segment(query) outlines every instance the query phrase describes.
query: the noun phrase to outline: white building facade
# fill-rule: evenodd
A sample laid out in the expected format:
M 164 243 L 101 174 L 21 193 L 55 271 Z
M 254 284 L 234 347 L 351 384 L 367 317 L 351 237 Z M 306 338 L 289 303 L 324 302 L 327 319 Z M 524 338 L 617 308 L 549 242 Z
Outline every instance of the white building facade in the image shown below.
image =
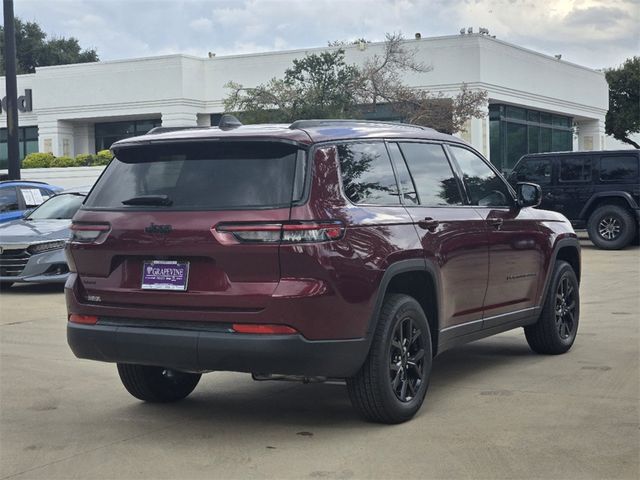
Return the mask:
M 224 108 L 223 101 L 229 92 L 223 85 L 232 81 L 251 87 L 283 75 L 294 59 L 337 47 L 206 58 L 179 55 L 37 68 L 36 73 L 18 76 L 18 95 L 31 95 L 32 102 L 19 113 L 22 155 L 36 151 L 72 156 L 82 153 L 92 153 L 108 147 L 117 139 L 144 133 L 154 126 L 178 126 L 215 125 Z M 410 86 L 455 95 L 464 82 L 471 89 L 482 89 L 488 92 L 487 116 L 471 120 L 460 135 L 502 169 L 508 171 L 522 154 L 543 151 L 574 150 L 597 150 L 605 148 L 604 121 L 608 106 L 608 87 L 603 73 L 529 50 L 484 35 L 472 34 L 408 40 L 407 47 L 416 50 L 416 60 L 432 68 L 428 73 L 407 73 L 403 81 Z M 382 53 L 383 43 L 345 46 L 347 63 L 362 64 L 368 56 Z M 6 168 L 6 114 L 0 115 L 0 168 Z M 0 77 L 0 91 L 4 92 L 4 77 Z

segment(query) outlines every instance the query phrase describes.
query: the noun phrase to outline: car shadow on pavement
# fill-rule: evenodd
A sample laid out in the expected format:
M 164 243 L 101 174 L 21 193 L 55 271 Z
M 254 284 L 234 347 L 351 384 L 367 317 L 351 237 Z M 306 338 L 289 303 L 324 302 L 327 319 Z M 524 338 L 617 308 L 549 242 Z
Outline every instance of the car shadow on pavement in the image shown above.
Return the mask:
M 238 379 L 237 383 L 221 382 L 220 389 L 216 387 L 215 373 L 204 375 L 200 384 L 191 396 L 179 403 L 159 405 L 134 402 L 124 408 L 123 415 L 130 415 L 136 419 L 156 420 L 159 415 L 165 420 L 179 422 L 185 421 L 192 425 L 206 425 L 223 430 L 237 423 L 259 426 L 294 426 L 308 429 L 328 427 L 337 425 L 361 428 L 373 428 L 377 424 L 363 422 L 352 408 L 350 403 L 345 385 L 329 383 L 309 384 L 277 381 L 253 382 L 248 375 L 233 375 Z M 437 401 L 447 396 L 446 391 L 465 387 L 471 377 L 479 375 L 490 377 L 498 370 L 517 368 L 540 357 L 530 351 L 525 342 L 503 341 L 482 341 L 466 345 L 446 352 L 435 360 L 428 400 L 417 415 L 428 415 L 430 411 L 447 406 Z
M 38 284 L 18 283 L 11 286 L 10 288 L 1 290 L 0 295 L 5 293 L 18 294 L 50 293 L 64 293 L 64 283 Z

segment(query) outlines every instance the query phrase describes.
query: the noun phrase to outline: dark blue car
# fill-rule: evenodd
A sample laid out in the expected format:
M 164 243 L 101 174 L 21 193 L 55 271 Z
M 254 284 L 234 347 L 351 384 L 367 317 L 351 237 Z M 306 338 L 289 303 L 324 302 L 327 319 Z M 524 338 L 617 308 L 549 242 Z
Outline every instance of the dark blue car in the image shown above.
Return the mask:
M 62 190 L 62 188 L 41 182 L 33 181 L 23 181 L 7 180 L 5 181 L 0 181 L 0 223 L 2 223 L 22 217 L 25 211 L 38 206 L 50 197 Z

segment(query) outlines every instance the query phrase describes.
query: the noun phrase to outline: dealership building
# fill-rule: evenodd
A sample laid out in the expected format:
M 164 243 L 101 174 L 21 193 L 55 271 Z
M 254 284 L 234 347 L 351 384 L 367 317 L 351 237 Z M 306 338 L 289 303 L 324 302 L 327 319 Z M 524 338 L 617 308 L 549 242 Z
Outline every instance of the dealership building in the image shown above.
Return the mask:
M 251 87 L 283 75 L 294 59 L 338 47 L 327 47 L 242 55 L 198 57 L 177 55 L 36 68 L 36 73 L 18 76 L 20 143 L 21 155 L 37 151 L 70 156 L 107 149 L 116 140 L 144 133 L 156 126 L 215 126 L 223 110 L 223 101 L 229 92 L 224 85 L 231 81 Z M 458 135 L 467 140 L 501 169 L 508 170 L 522 154 L 534 152 L 577 150 L 597 150 L 605 148 L 604 122 L 608 106 L 608 87 L 603 73 L 496 39 L 485 34 L 460 35 L 407 40 L 407 47 L 416 50 L 415 59 L 430 68 L 426 73 L 406 72 L 404 82 L 411 86 L 455 96 L 464 82 L 470 88 L 488 91 L 488 103 L 485 117 L 471 120 Z M 369 56 L 383 53 L 383 42 L 345 46 L 347 63 L 362 64 Z M 0 118 L 0 168 L 7 167 L 6 117 L 4 113 Z M 0 77 L 0 91 L 4 92 L 4 77 Z M 386 119 L 379 114 L 375 118 Z

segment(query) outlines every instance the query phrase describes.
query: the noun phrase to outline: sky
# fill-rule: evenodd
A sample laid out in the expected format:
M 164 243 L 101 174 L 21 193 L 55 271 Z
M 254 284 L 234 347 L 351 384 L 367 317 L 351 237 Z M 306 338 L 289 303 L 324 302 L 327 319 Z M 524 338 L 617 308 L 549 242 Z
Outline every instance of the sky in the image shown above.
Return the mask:
M 564 60 L 593 68 L 606 68 L 620 65 L 626 58 L 640 54 L 640 0 L 310 0 L 14 0 L 15 15 L 24 20 L 36 21 L 51 36 L 77 37 L 84 48 L 96 48 L 101 61 L 177 53 L 205 56 L 210 52 L 223 55 L 326 46 L 328 41 L 364 38 L 373 41 L 383 40 L 386 32 L 400 32 L 410 39 L 418 31 L 424 37 L 458 34 L 461 27 L 486 28 L 499 39 L 550 55 L 561 54 Z

